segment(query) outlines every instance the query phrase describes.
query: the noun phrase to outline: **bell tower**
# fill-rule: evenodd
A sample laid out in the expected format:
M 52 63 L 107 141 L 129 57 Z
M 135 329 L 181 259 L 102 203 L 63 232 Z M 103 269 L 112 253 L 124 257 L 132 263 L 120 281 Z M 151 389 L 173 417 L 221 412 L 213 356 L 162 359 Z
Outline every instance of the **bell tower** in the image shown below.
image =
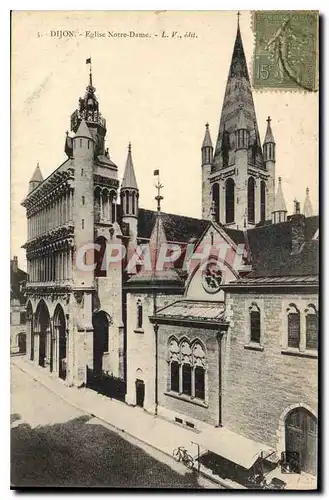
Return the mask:
M 217 221 L 227 227 L 241 229 L 253 227 L 260 222 L 264 222 L 268 213 L 266 209 L 266 201 L 267 185 L 274 170 L 273 161 L 264 161 L 262 148 L 245 54 L 242 41 L 239 18 L 241 13 L 238 13 L 237 31 L 227 80 L 218 133 L 208 176 L 208 191 L 210 199 L 206 200 L 206 196 L 203 196 L 202 214 L 204 218 L 211 218 L 209 209 L 214 201 Z M 206 185 L 206 178 L 202 180 Z M 271 167 L 269 173 L 267 166 Z M 205 169 L 203 177 L 207 174 Z

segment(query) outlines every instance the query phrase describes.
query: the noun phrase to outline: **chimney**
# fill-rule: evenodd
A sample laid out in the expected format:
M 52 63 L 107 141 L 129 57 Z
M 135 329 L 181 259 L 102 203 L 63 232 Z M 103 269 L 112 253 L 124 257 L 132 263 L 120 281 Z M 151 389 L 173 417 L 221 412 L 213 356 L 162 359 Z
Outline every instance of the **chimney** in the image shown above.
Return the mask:
M 290 218 L 292 234 L 292 249 L 291 254 L 296 254 L 300 252 L 301 248 L 305 241 L 305 215 L 300 213 L 300 203 L 296 200 L 294 201 L 295 207 L 294 213 Z
M 17 256 L 14 256 L 12 260 L 11 261 L 11 268 L 14 273 L 17 273 L 18 269 L 18 260 Z

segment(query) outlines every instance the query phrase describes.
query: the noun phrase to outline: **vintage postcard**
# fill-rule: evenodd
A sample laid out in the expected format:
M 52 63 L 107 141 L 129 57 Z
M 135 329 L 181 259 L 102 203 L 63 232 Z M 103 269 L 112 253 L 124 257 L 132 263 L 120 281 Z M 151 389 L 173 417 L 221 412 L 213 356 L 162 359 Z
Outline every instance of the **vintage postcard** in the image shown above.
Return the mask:
M 68 487 L 259 490 L 315 490 L 319 488 L 318 435 L 318 393 L 319 241 L 318 189 L 319 114 L 318 41 L 319 15 L 317 11 L 64 11 L 16 11 L 12 12 L 11 92 L 11 488 Z

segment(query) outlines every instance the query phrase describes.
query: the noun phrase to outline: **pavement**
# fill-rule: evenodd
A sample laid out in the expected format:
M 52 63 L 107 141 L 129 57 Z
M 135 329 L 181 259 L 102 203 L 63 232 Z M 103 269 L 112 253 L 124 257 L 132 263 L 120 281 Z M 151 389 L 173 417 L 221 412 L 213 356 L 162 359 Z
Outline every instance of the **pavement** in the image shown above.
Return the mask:
M 193 438 L 195 434 L 148 414 L 141 409 L 133 408 L 116 400 L 112 400 L 89 389 L 69 387 L 62 381 L 22 357 L 14 356 L 11 360 L 12 424 L 12 486 L 96 486 L 142 488 L 190 488 L 223 489 L 220 484 L 209 479 L 202 474 L 198 477 L 182 464 L 174 461 L 171 451 L 179 445 L 185 446 L 192 454 L 191 433 Z
M 109 426 L 127 439 L 133 438 L 153 450 L 161 453 L 169 458 L 171 463 L 173 450 L 179 446 L 184 446 L 192 456 L 197 457 L 197 449 L 194 443 L 196 432 L 182 427 L 176 424 L 150 414 L 141 408 L 129 406 L 125 403 L 107 397 L 87 388 L 68 387 L 65 382 L 53 375 L 45 372 L 43 368 L 37 366 L 22 356 L 11 357 L 11 363 L 28 375 L 35 381 L 41 384 L 75 409 L 98 419 Z M 216 477 L 207 469 L 202 466 L 199 481 L 203 481 L 202 487 L 220 489 L 242 489 L 241 485 L 230 480 Z M 299 475 L 291 475 L 297 477 L 285 476 L 284 480 L 288 481 L 288 489 L 313 489 L 314 485 L 309 478 Z M 35 413 L 33 403 L 30 412 Z M 183 468 L 182 464 L 177 464 Z

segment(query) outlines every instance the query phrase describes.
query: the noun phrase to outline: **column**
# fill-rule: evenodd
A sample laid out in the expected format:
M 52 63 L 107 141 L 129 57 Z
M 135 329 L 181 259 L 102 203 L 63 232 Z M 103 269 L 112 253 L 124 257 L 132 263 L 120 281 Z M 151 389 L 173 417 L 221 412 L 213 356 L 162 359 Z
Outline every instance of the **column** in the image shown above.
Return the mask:
M 102 222 L 103 218 L 103 194 L 101 190 L 100 192 L 100 219 Z
M 71 245 L 68 250 L 68 279 L 71 280 L 72 278 L 72 250 Z

